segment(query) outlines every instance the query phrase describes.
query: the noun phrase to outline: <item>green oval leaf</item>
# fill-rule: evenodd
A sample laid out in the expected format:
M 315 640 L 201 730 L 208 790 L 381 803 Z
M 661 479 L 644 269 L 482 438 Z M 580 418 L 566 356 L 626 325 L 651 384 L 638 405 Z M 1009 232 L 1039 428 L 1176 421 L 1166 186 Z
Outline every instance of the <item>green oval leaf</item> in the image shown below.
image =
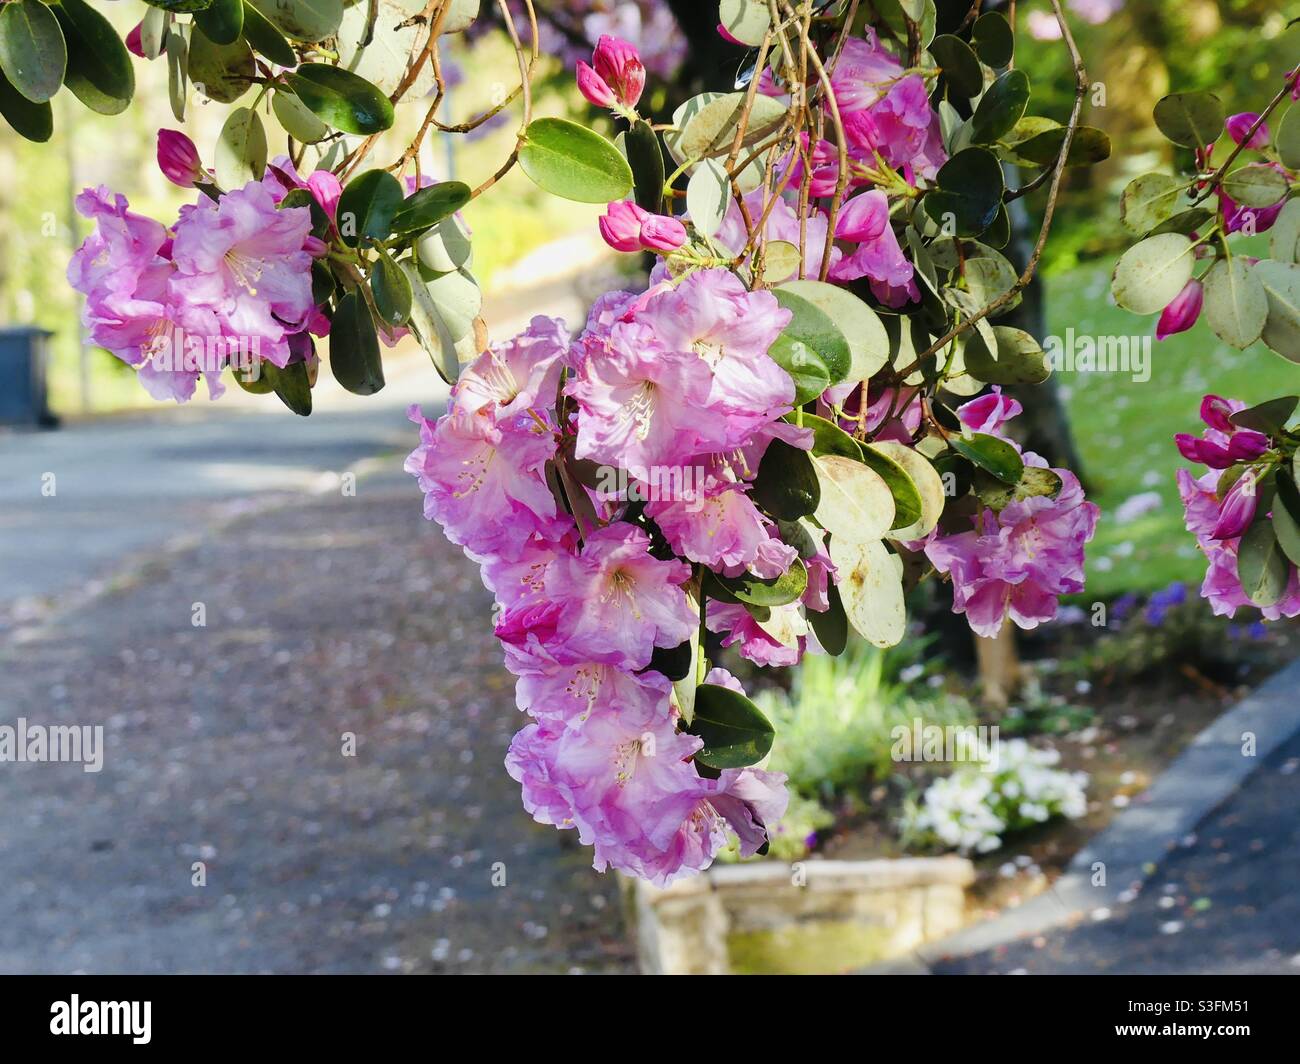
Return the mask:
M 844 380 L 865 381 L 881 369 L 890 359 L 890 342 L 884 326 L 876 312 L 861 299 L 845 288 L 814 280 L 805 279 L 785 282 L 777 290 L 792 293 L 817 307 L 831 319 L 849 344 L 850 364 Z
M 1014 49 L 1014 36 L 1005 16 L 999 12 L 988 12 L 976 18 L 971 31 L 972 44 L 977 55 L 987 65 L 994 68 L 1004 67 L 1011 61 Z
M 194 13 L 204 10 L 213 4 L 214 0 L 144 0 L 147 4 L 169 13 L 177 14 L 182 13 Z
M 695 692 L 693 717 L 687 730 L 704 741 L 704 745 L 695 755 L 695 760 L 716 769 L 734 769 L 756 764 L 769 754 L 774 735 L 772 725 L 754 703 L 738 692 L 716 684 L 699 684 Z
M 411 317 L 413 302 L 413 289 L 407 276 L 383 249 L 378 249 L 376 259 L 371 269 L 369 277 L 376 309 L 383 323 L 392 329 L 404 325 Z
M 1284 166 L 1293 171 L 1300 169 L 1300 107 L 1293 103 L 1282 116 L 1273 139 L 1280 160 Z
M 218 183 L 227 190 L 240 188 L 252 181 L 259 181 L 266 172 L 268 149 L 266 135 L 259 115 L 250 108 L 242 107 L 232 110 L 223 125 L 215 148 L 214 167 Z
M 983 89 L 983 72 L 975 53 L 966 42 L 951 34 L 941 34 L 934 39 L 929 50 L 946 77 L 951 91 L 962 97 L 973 97 Z
M 827 589 L 828 609 L 822 612 L 807 607 L 806 614 L 807 620 L 823 650 L 831 656 L 837 656 L 843 653 L 847 645 L 848 629 L 848 621 L 838 588 L 834 583 L 830 583 Z
M 295 72 L 285 75 L 289 85 L 308 108 L 331 127 L 346 133 L 365 135 L 381 132 L 391 127 L 395 117 L 392 103 L 373 84 L 347 70 L 322 63 L 303 63 Z
M 282 368 L 277 367 L 268 361 L 263 360 L 260 371 L 271 389 L 292 412 L 300 416 L 309 416 L 312 411 L 312 393 L 308 370 L 305 362 L 294 363 Z
M 921 495 L 907 467 L 898 461 L 898 452 L 881 444 L 867 443 L 862 446 L 863 460 L 885 483 L 889 489 L 894 501 L 894 518 L 889 529 L 890 533 L 913 526 L 923 519 L 923 511 Z M 899 448 L 911 451 L 898 443 Z
M 1215 334 L 1227 344 L 1243 350 L 1261 336 L 1269 313 L 1269 305 L 1266 291 L 1257 273 L 1242 258 L 1216 261 L 1203 278 L 1204 292 L 1202 318 Z
M 1269 435 L 1276 435 L 1286 426 L 1300 401 L 1300 396 L 1291 395 L 1272 399 L 1229 415 L 1229 421 L 1240 427 L 1250 429 Z
M 700 235 L 707 237 L 714 235 L 721 226 L 730 204 L 730 181 L 723 164 L 714 158 L 703 161 L 693 172 L 687 186 L 687 207 L 692 225 Z
M 272 97 L 272 108 L 277 119 L 286 132 L 296 140 L 302 143 L 317 143 L 330 135 L 329 127 L 323 122 L 289 89 L 278 86 Z
M 1126 186 L 1121 197 L 1121 222 L 1135 233 L 1146 233 L 1174 215 L 1184 183 L 1168 174 L 1154 172 L 1138 176 Z
M 719 585 L 737 601 L 755 606 L 774 607 L 797 601 L 803 595 L 807 585 L 807 573 L 803 562 L 797 559 L 787 571 L 776 578 L 762 579 L 748 572 L 735 577 L 729 577 L 714 573 L 708 578 Z
M 623 139 L 630 168 L 632 173 L 635 199 L 640 207 L 653 213 L 661 213 L 663 205 L 663 188 L 666 178 L 663 155 L 657 134 L 649 123 L 643 119 L 639 119 L 627 129 Z
M 815 354 L 826 370 L 831 385 L 845 379 L 852 365 L 852 356 L 847 339 L 829 315 L 816 304 L 785 286 L 773 290 L 773 294 L 781 306 L 791 312 L 792 318 L 773 347 L 783 346 L 783 341 L 791 345 L 801 344 Z M 796 404 L 806 401 L 797 399 Z
M 403 200 L 403 191 L 400 181 L 386 170 L 374 169 L 364 172 L 350 181 L 340 195 L 336 213 L 336 220 L 341 239 L 345 244 L 354 247 L 365 239 L 385 240 L 390 234 L 394 217 Z
M 1075 131 L 1066 160 L 1066 166 L 1083 166 L 1096 164 L 1109 158 L 1111 154 L 1110 138 L 1104 131 L 1092 126 L 1078 126 Z M 1055 164 L 1066 136 L 1066 127 L 1057 127 L 1040 133 L 1017 144 L 1014 149 L 1014 155 L 1019 159 L 1041 166 Z
M 320 42 L 336 33 L 342 21 L 343 13 L 343 0 L 252 0 L 253 6 L 284 35 L 292 39 L 310 43 Z
M 1272 513 L 1272 521 L 1274 533 L 1283 552 L 1292 564 L 1300 564 L 1300 493 L 1292 476 L 1285 472 L 1279 472 L 1276 479 L 1277 500 L 1274 505 Z
M 820 500 L 814 515 L 820 525 L 837 538 L 857 540 L 880 540 L 895 522 L 895 506 L 892 493 L 882 477 L 864 461 L 857 461 L 837 455 L 815 457 L 813 461 L 820 487 Z
M 994 154 L 985 148 L 971 147 L 954 154 L 936 174 L 938 190 L 929 192 L 924 199 L 925 211 L 947 236 L 977 236 L 990 226 L 998 215 L 1005 187 L 1001 166 Z
M 1012 69 L 1001 74 L 985 92 L 975 110 L 970 123 L 972 140 L 976 144 L 986 144 L 995 141 L 1012 129 L 1024 114 L 1030 95 L 1030 85 L 1028 77 L 1022 69 Z
M 530 123 L 524 134 L 524 142 L 519 154 L 520 165 L 528 177 L 548 193 L 579 202 L 606 203 L 626 198 L 634 182 L 630 166 L 614 145 L 604 137 L 571 121 L 557 118 L 541 118 Z
M 392 233 L 399 234 L 421 233 L 463 208 L 470 200 L 470 188 L 462 182 L 448 181 L 438 183 L 418 190 L 400 203 L 392 220 Z
M 1223 190 L 1236 202 L 1247 207 L 1260 208 L 1272 206 L 1285 197 L 1289 188 L 1286 176 L 1272 167 L 1252 164 L 1238 168 L 1226 175 L 1223 181 Z
M 59 21 L 51 9 L 39 0 L 17 0 L 0 8 L 0 70 L 21 94 L 34 103 L 42 103 L 49 100 L 62 85 L 67 62 L 67 51 Z
M 735 40 L 753 47 L 758 47 L 762 42 L 771 24 L 768 6 L 762 0 L 719 0 L 719 22 Z
M 1271 260 L 1262 260 L 1255 264 L 1251 272 L 1263 287 L 1267 303 L 1267 315 L 1261 338 L 1273 351 L 1293 362 L 1300 363 L 1300 266 Z
M 902 583 L 902 562 L 899 556 L 890 552 L 880 540 L 858 541 L 832 536 L 829 545 L 829 552 L 839 574 L 838 588 L 848 620 L 859 634 L 874 646 L 883 647 L 898 645 L 906 632 L 906 614 Z
M 1193 243 L 1185 236 L 1177 233 L 1164 233 L 1141 241 L 1128 250 L 1118 261 L 1112 277 L 1112 291 L 1118 304 L 1134 313 L 1149 314 L 1160 311 L 1179 294 L 1192 275 L 1195 260 Z
M 242 33 L 246 41 L 259 53 L 277 65 L 284 67 L 295 67 L 298 62 L 297 55 L 289 43 L 276 27 L 249 2 L 244 0 Z
M 430 358 L 440 377 L 448 384 L 454 384 L 458 378 L 460 365 L 455 342 L 440 315 L 433 299 L 415 264 L 407 259 L 399 264 L 411 286 L 412 302 L 409 324 L 412 331 Z
M 973 331 L 969 333 L 964 352 L 965 370 L 979 381 L 992 384 L 1013 385 L 1043 383 L 1051 374 L 1045 354 L 1033 337 L 1025 331 L 1007 326 L 994 326 L 993 331 L 997 352 L 990 352 L 983 334 Z
M 244 7 L 243 0 L 211 0 L 210 4 L 195 15 L 194 22 L 209 39 L 219 44 L 232 44 L 241 36 L 244 19 Z
M 772 517 L 781 520 L 794 521 L 815 511 L 820 501 L 820 484 L 809 453 L 778 439 L 772 439 L 762 458 L 751 495 L 753 501 Z
M 130 55 L 116 31 L 106 18 L 82 0 L 59 0 L 58 5 L 51 8 L 60 24 L 67 49 L 67 64 L 64 83 L 83 105 L 97 113 L 108 115 L 120 114 L 130 103 L 134 93 L 135 81 Z
M 912 524 L 900 526 L 897 519 L 887 538 L 906 542 L 923 538 L 935 527 L 941 517 L 946 499 L 942 478 L 930 460 L 913 448 L 899 441 L 877 441 L 863 448 L 890 459 L 903 469 L 914 492 L 919 509 L 919 515 Z M 896 509 L 901 513 L 910 512 L 911 504 L 904 491 L 899 490 L 895 492 Z M 894 485 L 886 475 L 886 481 L 894 491 Z
M 1015 485 L 1021 480 L 1024 470 L 1024 463 L 1012 444 L 995 436 L 981 433 L 973 433 L 968 436 L 956 434 L 946 437 L 949 446 L 976 466 L 1008 484 Z
M 216 44 L 197 28 L 192 31 L 189 47 L 187 69 L 189 78 L 197 90 L 210 99 L 223 103 L 232 103 L 244 95 L 251 85 L 257 71 L 255 58 L 249 46 L 242 38 L 229 45 Z
M 811 453 L 815 456 L 826 455 L 837 455 L 857 461 L 864 461 L 862 448 L 856 440 L 842 429 L 825 418 L 804 412 L 787 414 L 784 420 L 792 424 L 797 424 L 804 428 L 812 430 L 814 437 Z
M 0 70 L 0 114 L 17 133 L 29 141 L 43 143 L 51 139 L 53 128 L 53 116 L 51 104 L 47 101 L 42 103 L 34 103 L 17 90 Z
M 1154 109 L 1154 120 L 1161 133 L 1172 142 L 1186 148 L 1203 148 L 1215 142 L 1224 129 L 1225 115 L 1223 105 L 1216 95 L 1206 92 L 1190 92 L 1167 95 L 1157 102 Z
M 358 289 L 352 289 L 339 300 L 332 321 L 329 339 L 329 361 L 334 377 L 347 390 L 359 395 L 371 395 L 382 389 L 385 383 L 376 330 L 370 311 Z
M 1259 518 L 1247 530 L 1240 540 L 1237 556 L 1237 572 L 1243 591 L 1254 605 L 1264 607 L 1276 604 L 1285 593 L 1290 574 L 1290 564 L 1280 545 L 1272 524 L 1267 518 Z

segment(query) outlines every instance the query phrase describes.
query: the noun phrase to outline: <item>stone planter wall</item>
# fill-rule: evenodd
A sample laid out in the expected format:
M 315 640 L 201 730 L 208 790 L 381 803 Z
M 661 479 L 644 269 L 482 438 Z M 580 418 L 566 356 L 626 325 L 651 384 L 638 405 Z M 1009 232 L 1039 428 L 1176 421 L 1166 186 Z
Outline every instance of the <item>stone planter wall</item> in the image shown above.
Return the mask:
M 908 953 L 921 944 L 953 932 L 963 924 L 966 886 L 974 880 L 974 866 L 962 857 L 941 857 L 851 862 L 812 860 L 791 865 L 770 862 L 716 866 L 703 874 L 661 890 L 639 882 L 626 885 L 642 971 L 649 974 L 835 973 Z

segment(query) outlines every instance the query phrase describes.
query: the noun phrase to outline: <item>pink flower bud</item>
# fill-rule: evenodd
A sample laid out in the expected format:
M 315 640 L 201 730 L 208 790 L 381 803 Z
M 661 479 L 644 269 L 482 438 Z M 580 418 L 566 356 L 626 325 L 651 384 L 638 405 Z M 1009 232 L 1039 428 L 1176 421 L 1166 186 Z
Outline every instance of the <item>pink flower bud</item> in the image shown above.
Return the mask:
M 1243 144 L 1243 140 L 1260 116 L 1253 112 L 1244 112 L 1228 117 L 1225 123 L 1225 128 L 1232 140 L 1239 145 Z M 1256 150 L 1261 150 L 1267 146 L 1270 140 L 1270 136 L 1267 123 L 1262 123 L 1259 128 L 1244 146 L 1249 149 Z
M 584 97 L 595 106 L 610 109 L 614 108 L 618 102 L 613 91 L 591 66 L 583 61 L 578 61 L 576 79 L 579 90 Z
M 1250 461 L 1258 458 L 1268 451 L 1272 445 L 1267 435 L 1254 430 L 1238 429 L 1234 426 L 1235 430 L 1228 444 L 1227 451 L 1234 461 Z
M 160 129 L 158 133 L 157 156 L 159 168 L 168 180 L 182 188 L 191 188 L 207 178 L 196 147 L 191 139 L 180 131 Z
M 1202 464 L 1214 469 L 1225 469 L 1234 464 L 1235 460 L 1225 447 L 1207 440 L 1196 437 L 1186 433 L 1179 433 L 1174 436 L 1176 445 L 1181 455 L 1190 462 Z
M 145 58 L 142 40 L 142 31 L 143 21 L 140 21 L 128 34 L 125 39 L 125 43 L 128 50 L 133 54 L 141 58 Z
M 595 69 L 595 74 L 619 104 L 626 108 L 635 108 L 646 85 L 646 71 L 635 45 L 604 33 L 595 45 L 595 52 L 591 53 L 591 62 Z M 611 107 L 615 104 L 598 104 L 602 107 Z M 581 68 L 577 69 L 581 78 Z
M 1221 506 L 1219 518 L 1211 534 L 1212 538 L 1220 540 L 1238 537 L 1244 533 L 1255 516 L 1258 500 L 1255 474 L 1248 470 L 1235 482 L 1226 495 Z
M 336 213 L 337 205 L 342 191 L 340 182 L 336 175 L 326 170 L 319 170 L 312 173 L 307 180 L 307 186 L 315 199 L 329 217 L 334 218 Z
M 1227 399 L 1213 394 L 1207 394 L 1203 398 L 1200 408 L 1200 416 L 1203 422 L 1210 427 L 1229 434 L 1233 433 L 1237 429 L 1229 419 L 1231 414 L 1235 412 L 1235 408 Z
M 309 234 L 304 241 L 304 249 L 314 258 L 320 258 L 325 257 L 328 253 L 328 246 L 324 241 L 317 237 Z
M 1198 319 L 1203 303 L 1203 287 L 1200 281 L 1194 278 L 1188 281 L 1180 292 L 1162 311 L 1156 327 L 1156 338 L 1160 341 L 1170 335 L 1182 332 L 1192 327 Z
M 606 243 L 615 250 L 623 252 L 635 252 L 642 249 L 641 236 L 643 222 L 649 217 L 649 213 L 631 201 L 620 201 L 609 204 L 606 214 L 599 219 L 598 226 L 601 234 Z
M 681 247 L 687 241 L 687 232 L 685 227 L 677 218 L 651 214 L 642 223 L 640 236 L 642 245 L 646 249 L 663 252 L 669 252 Z

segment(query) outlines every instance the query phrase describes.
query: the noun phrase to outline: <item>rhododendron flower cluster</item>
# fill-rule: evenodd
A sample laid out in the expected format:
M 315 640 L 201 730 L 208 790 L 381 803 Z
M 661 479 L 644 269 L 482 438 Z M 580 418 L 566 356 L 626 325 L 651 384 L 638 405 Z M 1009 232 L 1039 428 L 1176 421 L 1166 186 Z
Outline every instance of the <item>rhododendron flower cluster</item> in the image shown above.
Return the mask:
M 279 208 L 286 189 L 272 173 L 265 180 L 183 207 L 171 228 L 129 210 L 126 197 L 102 187 L 84 190 L 76 199 L 77 211 L 95 222 L 95 229 L 73 256 L 67 273 L 71 286 L 86 297 L 83 318 L 91 339 L 137 370 L 142 384 L 155 398 L 190 399 L 201 376 L 215 399 L 224 390 L 220 377 L 227 365 L 252 373 L 261 358 L 281 367 L 309 356 L 309 330 L 321 335 L 329 326 L 316 312 L 310 270 L 313 257 L 325 249 L 311 234 L 310 210 L 300 207 Z M 160 139 L 160 164 L 195 174 L 202 172 L 196 158 L 177 142 L 164 149 Z
M 723 480 L 725 457 L 704 452 L 746 443 L 745 428 L 758 417 L 775 418 L 789 408 L 788 378 L 771 393 L 762 389 L 764 348 L 781 328 L 780 308 L 721 279 L 698 273 L 677 289 L 621 299 L 621 313 L 598 308 L 584 334 L 571 344 L 562 322 L 539 316 L 522 335 L 479 356 L 455 385 L 448 412 L 435 422 L 411 413 L 421 427 L 421 444 L 406 462 L 426 495 L 426 513 L 479 563 L 499 609 L 495 628 L 517 682 L 518 703 L 536 720 L 514 737 L 506 767 L 522 785 L 525 808 L 540 822 L 577 830 L 600 870 L 612 867 L 660 884 L 708 866 L 733 829 L 747 854 L 764 845 L 766 828 L 785 811 L 784 778 L 753 767 L 702 775 L 693 761 L 704 741 L 685 732 L 670 679 L 654 667 L 654 653 L 687 644 L 701 623 L 691 565 L 653 550 L 654 523 L 637 521 L 626 502 L 608 501 L 571 480 L 556 492 L 557 465 L 569 471 L 565 452 L 610 463 L 630 458 L 647 463 L 711 462 L 710 497 L 731 501 L 694 508 L 670 500 L 657 508 L 664 533 L 686 554 L 709 554 L 723 572 L 763 566 L 761 558 L 793 556 L 747 501 L 740 482 Z M 705 410 L 714 403 L 716 430 L 694 433 L 681 401 L 685 393 Z M 729 317 L 695 292 L 712 284 L 738 305 Z M 566 377 L 560 406 L 553 406 L 561 373 Z M 731 367 L 730 358 L 749 368 L 754 380 Z M 748 299 L 757 303 L 748 322 L 742 312 Z M 729 358 L 700 346 L 711 339 Z

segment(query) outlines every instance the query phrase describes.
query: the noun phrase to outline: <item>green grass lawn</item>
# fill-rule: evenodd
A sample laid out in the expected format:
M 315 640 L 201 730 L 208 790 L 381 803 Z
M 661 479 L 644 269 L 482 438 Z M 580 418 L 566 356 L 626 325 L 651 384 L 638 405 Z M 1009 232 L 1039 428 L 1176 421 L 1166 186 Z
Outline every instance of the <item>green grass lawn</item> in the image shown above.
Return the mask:
M 1300 390 L 1300 369 L 1258 344 L 1239 352 L 1221 343 L 1202 322 L 1190 331 L 1151 344 L 1150 379 L 1140 384 L 1126 374 L 1063 373 L 1059 376 L 1094 498 L 1103 510 L 1097 533 L 1088 551 L 1088 597 L 1155 590 L 1177 579 L 1199 583 L 1205 570 L 1202 558 L 1184 527 L 1174 476 L 1183 461 L 1171 439 L 1176 431 L 1200 432 L 1199 401 L 1209 391 L 1253 403 Z M 1048 333 L 1063 336 L 1069 326 L 1079 335 L 1141 335 L 1153 333 L 1155 318 L 1140 318 L 1114 306 L 1108 292 L 1110 260 L 1102 260 L 1047 279 Z M 1123 525 L 1114 518 L 1115 509 L 1132 496 L 1153 490 L 1161 495 L 1161 507 Z

